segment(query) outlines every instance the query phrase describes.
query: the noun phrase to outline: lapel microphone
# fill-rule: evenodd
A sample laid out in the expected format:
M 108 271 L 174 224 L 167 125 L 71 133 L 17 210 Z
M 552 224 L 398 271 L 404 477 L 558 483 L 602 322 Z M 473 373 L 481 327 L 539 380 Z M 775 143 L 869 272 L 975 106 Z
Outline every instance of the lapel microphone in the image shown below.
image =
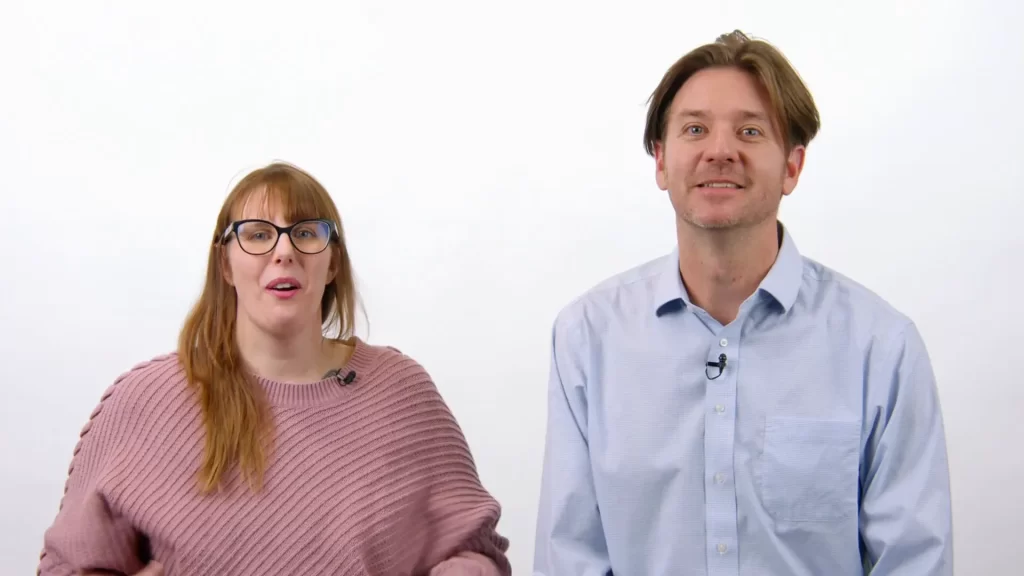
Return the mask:
M 351 370 L 343 376 L 339 369 L 332 369 L 323 378 L 335 378 L 341 386 L 346 386 L 352 383 L 356 379 L 357 375 L 355 371 Z
M 718 358 L 718 362 L 706 362 L 705 372 L 708 379 L 713 380 L 721 376 L 727 364 L 727 354 L 721 353 Z M 718 372 L 713 377 L 708 368 L 717 368 Z

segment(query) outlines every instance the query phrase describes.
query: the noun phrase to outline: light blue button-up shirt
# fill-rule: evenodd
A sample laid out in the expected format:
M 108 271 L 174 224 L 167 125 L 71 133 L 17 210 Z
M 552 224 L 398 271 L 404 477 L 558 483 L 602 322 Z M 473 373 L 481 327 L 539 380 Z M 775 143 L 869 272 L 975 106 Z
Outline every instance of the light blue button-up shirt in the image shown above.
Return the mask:
M 933 372 L 920 333 L 909 319 L 866 288 L 801 254 L 785 231 L 779 256 L 757 291 L 742 304 L 737 318 L 724 327 L 690 300 L 679 275 L 678 251 L 607 280 L 568 306 L 558 315 L 553 331 L 546 446 L 535 550 L 534 576 L 854 576 L 873 565 L 872 576 L 944 576 L 953 574 L 950 487 L 942 417 Z M 706 367 L 725 353 L 725 369 Z

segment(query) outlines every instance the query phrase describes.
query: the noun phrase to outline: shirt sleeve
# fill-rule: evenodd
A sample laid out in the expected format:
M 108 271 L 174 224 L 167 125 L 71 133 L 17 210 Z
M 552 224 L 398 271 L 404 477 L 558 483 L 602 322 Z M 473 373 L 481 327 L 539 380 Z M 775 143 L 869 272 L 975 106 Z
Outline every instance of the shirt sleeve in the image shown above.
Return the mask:
M 865 564 L 872 576 L 909 576 L 914 575 L 953 576 L 953 546 L 949 473 L 943 421 L 935 378 L 924 343 L 915 325 L 907 327 L 890 353 L 892 360 L 879 367 L 874 377 L 879 384 L 869 388 L 866 418 L 873 420 L 867 443 L 862 471 L 861 535 Z
M 571 340 L 567 337 L 575 327 L 556 321 L 552 332 L 545 447 L 537 523 L 533 572 L 535 576 L 605 576 L 611 574 L 610 562 L 592 476 L 587 434 L 587 401 L 583 365 L 575 358 L 583 352 L 580 339 Z
M 44 534 L 44 541 L 37 572 L 38 576 L 68 576 L 94 570 L 126 574 L 133 574 L 145 567 L 138 553 L 144 541 L 125 518 L 118 516 L 112 509 L 102 489 L 103 479 L 109 477 L 117 453 L 116 447 L 121 430 L 116 407 L 118 400 L 115 394 L 118 382 L 106 391 L 81 432 L 72 457 L 64 492 L 56 518 Z

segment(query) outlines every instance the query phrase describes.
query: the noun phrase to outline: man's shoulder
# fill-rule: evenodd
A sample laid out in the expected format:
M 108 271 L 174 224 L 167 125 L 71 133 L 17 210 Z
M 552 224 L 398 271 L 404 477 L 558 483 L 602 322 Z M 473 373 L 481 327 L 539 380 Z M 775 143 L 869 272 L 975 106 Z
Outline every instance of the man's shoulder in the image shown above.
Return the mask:
M 666 270 L 671 270 L 672 254 L 664 254 L 604 278 L 573 298 L 558 311 L 555 321 L 556 326 L 563 328 L 577 327 L 586 323 L 600 323 L 607 320 L 609 316 L 641 312 L 651 307 L 659 284 L 662 280 Z
M 827 314 L 844 316 L 874 336 L 891 336 L 914 329 L 914 323 L 910 316 L 892 303 L 875 290 L 845 274 L 820 262 L 803 256 L 803 269 L 804 287 L 809 289 L 806 299 L 807 303 L 819 302 L 828 304 Z

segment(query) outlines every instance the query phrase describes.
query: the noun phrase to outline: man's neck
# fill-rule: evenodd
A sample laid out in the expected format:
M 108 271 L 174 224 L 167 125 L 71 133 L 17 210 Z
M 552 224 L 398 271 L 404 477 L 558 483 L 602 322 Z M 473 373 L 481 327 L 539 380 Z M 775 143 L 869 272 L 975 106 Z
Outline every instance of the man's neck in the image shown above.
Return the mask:
M 781 238 L 776 219 L 770 219 L 764 223 L 748 228 L 725 230 L 710 230 L 698 229 L 684 222 L 677 223 L 677 234 L 679 245 L 679 266 L 682 279 L 692 303 L 702 308 L 723 325 L 732 322 L 738 314 L 740 306 L 758 287 L 774 263 L 778 255 Z
M 316 381 L 322 378 L 330 352 L 320 330 L 311 330 L 286 337 L 276 337 L 261 331 L 252 325 L 240 323 L 236 335 L 239 348 L 243 361 L 259 375 L 270 380 L 288 383 L 307 383 Z

